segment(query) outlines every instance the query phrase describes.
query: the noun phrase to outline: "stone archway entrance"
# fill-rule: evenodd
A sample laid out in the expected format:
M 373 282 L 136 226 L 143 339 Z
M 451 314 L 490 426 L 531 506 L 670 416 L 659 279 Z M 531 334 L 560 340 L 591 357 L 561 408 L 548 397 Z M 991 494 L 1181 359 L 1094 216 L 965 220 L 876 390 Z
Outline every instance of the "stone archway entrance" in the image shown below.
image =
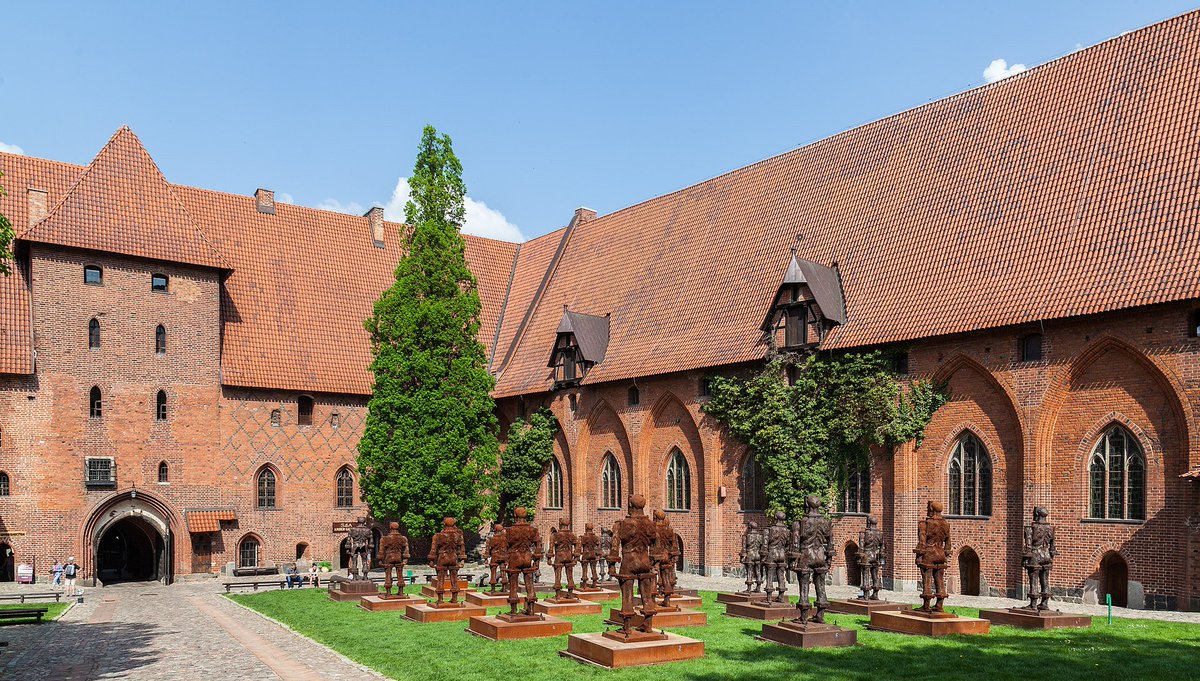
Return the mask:
M 13 550 L 9 544 L 5 543 L 0 543 L 0 582 L 11 582 L 15 580 L 15 555 Z
M 958 568 L 960 584 L 959 592 L 964 595 L 980 596 L 980 561 L 977 553 L 971 547 L 963 547 L 960 551 L 958 557 Z
M 846 584 L 849 586 L 861 587 L 861 571 L 857 560 L 858 548 L 854 542 L 849 542 L 844 548 L 843 556 L 845 561 L 846 569 Z
M 1101 560 L 1100 570 L 1102 577 L 1101 583 L 1103 591 L 1101 592 L 1100 603 L 1104 604 L 1104 594 L 1111 595 L 1112 606 L 1128 607 L 1128 567 L 1124 558 L 1118 552 L 1109 552 Z
M 92 514 L 85 528 L 85 540 L 89 545 L 90 566 L 85 566 L 84 571 L 100 585 L 134 581 L 157 581 L 168 584 L 174 580 L 174 535 L 172 531 L 172 513 L 161 501 L 135 490 L 114 495 L 103 503 Z

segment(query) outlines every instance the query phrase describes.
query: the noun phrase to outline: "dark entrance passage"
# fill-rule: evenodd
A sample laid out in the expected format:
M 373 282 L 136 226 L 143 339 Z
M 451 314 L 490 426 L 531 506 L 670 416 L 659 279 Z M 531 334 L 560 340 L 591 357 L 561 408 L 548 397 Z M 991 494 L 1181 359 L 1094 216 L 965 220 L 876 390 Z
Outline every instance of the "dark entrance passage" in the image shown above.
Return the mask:
M 146 522 L 135 518 L 126 518 L 115 523 L 105 531 L 97 546 L 97 578 L 105 584 L 130 581 L 151 581 L 161 579 L 164 560 L 164 542 L 159 532 Z
M 1126 561 L 1119 553 L 1111 552 L 1104 556 L 1101 562 L 1101 580 L 1103 591 L 1100 595 L 1100 603 L 1105 604 L 1105 595 L 1111 595 L 1112 606 L 1128 607 L 1128 569 Z
M 13 550 L 7 543 L 0 543 L 0 582 L 11 582 L 15 580 L 15 556 Z
M 844 553 L 844 557 L 846 565 L 846 579 L 847 585 L 861 587 L 861 578 L 860 567 L 857 560 L 858 548 L 855 543 L 851 542 L 845 546 Z
M 348 537 L 340 542 L 339 553 L 339 568 L 344 570 L 349 568 L 350 564 L 350 551 L 348 541 Z
M 676 534 L 675 536 L 677 547 L 678 555 L 676 563 L 676 568 L 677 572 L 682 572 L 685 570 L 684 551 L 684 544 L 680 535 Z
M 980 561 L 976 552 L 969 547 L 964 547 L 959 551 L 958 562 L 960 585 L 960 593 L 964 595 L 971 595 L 976 596 L 980 595 Z

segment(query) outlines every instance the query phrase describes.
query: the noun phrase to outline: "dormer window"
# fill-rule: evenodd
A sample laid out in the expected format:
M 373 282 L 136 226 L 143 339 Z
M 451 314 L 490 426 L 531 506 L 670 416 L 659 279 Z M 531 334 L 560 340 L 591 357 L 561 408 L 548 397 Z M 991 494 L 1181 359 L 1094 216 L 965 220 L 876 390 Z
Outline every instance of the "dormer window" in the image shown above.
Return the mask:
M 564 312 L 557 333 L 554 347 L 548 364 L 554 371 L 555 388 L 568 387 L 580 383 L 593 366 L 603 361 L 609 338 L 609 318 L 572 312 L 564 308 Z
M 792 258 L 761 329 L 772 344 L 778 344 L 782 334 L 782 349 L 789 350 L 811 349 L 820 344 L 831 327 L 845 323 L 845 306 L 840 277 L 835 269 L 797 258 L 793 250 Z

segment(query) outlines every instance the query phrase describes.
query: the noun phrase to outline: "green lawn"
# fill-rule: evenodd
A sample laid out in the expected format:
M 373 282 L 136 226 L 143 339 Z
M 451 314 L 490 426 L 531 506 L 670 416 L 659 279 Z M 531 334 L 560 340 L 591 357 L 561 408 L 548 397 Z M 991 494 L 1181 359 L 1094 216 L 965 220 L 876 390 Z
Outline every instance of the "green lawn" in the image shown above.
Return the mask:
M 799 650 L 755 640 L 762 623 L 724 616 L 712 593 L 702 593 L 710 625 L 671 631 L 705 641 L 705 658 L 658 666 L 611 671 L 573 662 L 556 654 L 567 647 L 565 637 L 496 643 L 465 633 L 466 623 L 418 624 L 404 620 L 398 612 L 369 613 L 351 602 L 330 602 L 323 588 L 229 596 L 234 600 L 271 617 L 361 663 L 395 679 L 537 681 L 576 677 L 610 679 L 615 681 L 685 679 L 692 681 L 740 679 L 747 681 L 790 681 L 794 679 L 876 681 L 896 679 L 1095 679 L 1196 679 L 1200 648 L 1200 625 L 1121 619 L 1110 625 L 1098 617 L 1090 629 L 1038 632 L 993 625 L 990 635 L 933 639 L 864 630 L 865 617 L 831 616 L 831 623 L 859 628 L 857 647 Z M 575 633 L 603 631 L 602 615 L 571 617 Z M 972 608 L 951 608 L 963 615 L 978 615 Z
M 24 604 L 8 604 L 0 605 L 0 609 L 25 609 L 33 607 L 47 607 L 48 609 L 42 621 L 47 621 L 56 619 L 64 613 L 70 604 L 63 602 L 40 602 L 30 601 Z M 19 624 L 31 623 L 36 622 L 36 618 L 29 618 L 25 619 L 20 619 L 0 620 L 0 625 Z

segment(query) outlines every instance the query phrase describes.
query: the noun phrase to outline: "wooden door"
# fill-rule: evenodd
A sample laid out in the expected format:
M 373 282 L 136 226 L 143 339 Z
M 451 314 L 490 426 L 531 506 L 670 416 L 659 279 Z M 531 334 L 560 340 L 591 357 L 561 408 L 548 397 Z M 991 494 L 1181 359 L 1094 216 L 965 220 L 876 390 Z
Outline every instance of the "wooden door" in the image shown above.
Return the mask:
M 193 535 L 192 541 L 192 573 L 210 573 L 212 568 L 212 537 L 207 533 Z
M 977 554 L 971 548 L 963 548 L 959 554 L 959 576 L 961 587 L 960 592 L 964 595 L 980 595 L 980 562 Z
M 1128 570 L 1126 562 L 1120 554 L 1114 552 L 1106 555 L 1102 561 L 1101 566 L 1103 577 L 1104 592 L 1101 596 L 1101 604 L 1104 604 L 1104 594 L 1110 594 L 1113 606 L 1128 607 Z

